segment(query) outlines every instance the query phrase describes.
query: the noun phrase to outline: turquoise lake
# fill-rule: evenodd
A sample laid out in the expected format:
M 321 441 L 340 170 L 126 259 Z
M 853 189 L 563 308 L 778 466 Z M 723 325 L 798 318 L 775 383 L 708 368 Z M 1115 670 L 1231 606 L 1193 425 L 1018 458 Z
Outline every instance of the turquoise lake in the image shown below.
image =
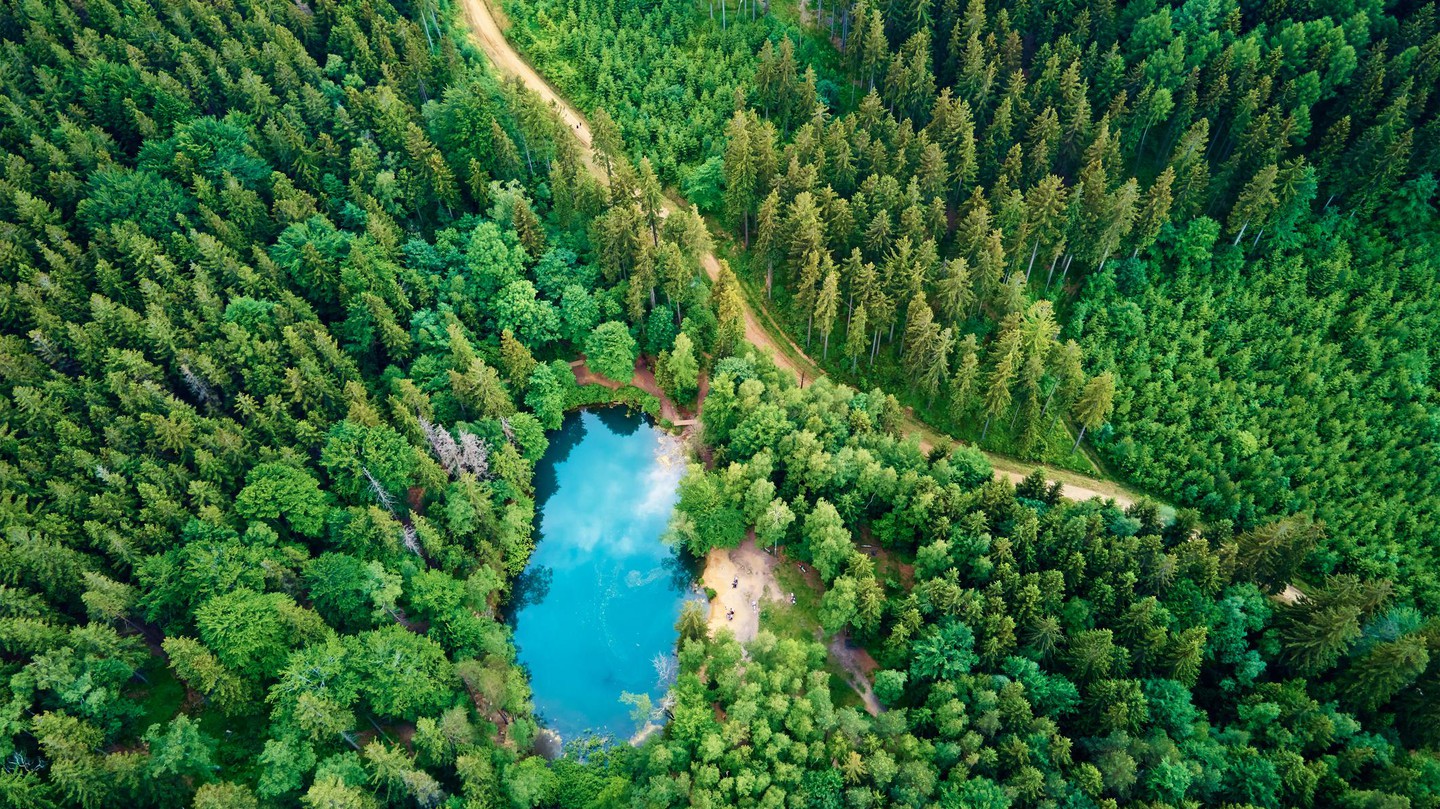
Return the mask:
M 618 407 L 569 413 L 536 470 L 537 526 L 535 551 L 517 584 L 510 611 L 519 661 L 529 672 L 536 712 L 544 725 L 567 741 L 588 733 L 609 734 L 619 742 L 629 738 L 646 723 L 632 717 L 633 706 L 621 701 L 622 693 L 648 694 L 657 707 L 668 684 L 663 671 L 672 664 L 677 634 L 675 627 L 683 602 L 691 593 L 692 575 L 662 538 L 678 495 L 677 487 L 686 465 L 680 440 Z

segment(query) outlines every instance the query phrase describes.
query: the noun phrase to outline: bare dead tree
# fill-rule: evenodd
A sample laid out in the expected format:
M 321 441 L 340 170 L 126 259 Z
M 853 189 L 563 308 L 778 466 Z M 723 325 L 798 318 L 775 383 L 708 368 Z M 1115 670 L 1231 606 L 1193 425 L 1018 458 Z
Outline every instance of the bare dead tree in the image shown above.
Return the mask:
M 418 419 L 433 452 L 442 466 L 453 476 L 459 476 L 463 462 L 461 450 L 451 433 L 447 430 L 434 424 L 421 415 Z
M 198 401 L 203 404 L 209 404 L 214 400 L 214 396 L 206 380 L 192 370 L 188 363 L 182 363 L 180 367 L 182 376 L 187 386 Z
M 488 458 L 489 446 L 483 439 L 472 433 L 462 431 L 460 440 L 461 450 L 461 464 L 464 470 L 469 472 L 478 478 L 483 479 L 489 476 Z
M 396 511 L 395 501 L 393 496 L 374 476 L 366 467 L 362 466 L 362 471 L 368 482 L 374 495 L 380 504 L 394 515 Z
M 457 478 L 466 472 L 484 480 L 489 474 L 488 460 L 489 447 L 483 439 L 472 433 L 461 431 L 458 443 L 449 430 L 431 422 L 423 416 L 418 416 L 418 421 L 435 456 L 450 475 Z

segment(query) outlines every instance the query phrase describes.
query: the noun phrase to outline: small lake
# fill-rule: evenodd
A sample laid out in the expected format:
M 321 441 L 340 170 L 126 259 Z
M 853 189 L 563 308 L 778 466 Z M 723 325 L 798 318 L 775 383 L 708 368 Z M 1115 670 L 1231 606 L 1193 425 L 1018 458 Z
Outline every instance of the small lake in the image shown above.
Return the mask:
M 633 718 L 634 706 L 621 701 L 622 694 L 647 694 L 657 707 L 668 685 L 677 635 L 674 627 L 694 579 L 672 548 L 660 541 L 678 496 L 677 485 L 685 469 L 685 455 L 680 440 L 655 427 L 647 418 L 614 407 L 568 413 L 536 470 L 537 545 L 526 569 L 517 581 L 511 611 L 519 661 L 529 672 L 536 712 L 543 724 L 567 741 L 590 731 L 626 741 L 646 723 Z

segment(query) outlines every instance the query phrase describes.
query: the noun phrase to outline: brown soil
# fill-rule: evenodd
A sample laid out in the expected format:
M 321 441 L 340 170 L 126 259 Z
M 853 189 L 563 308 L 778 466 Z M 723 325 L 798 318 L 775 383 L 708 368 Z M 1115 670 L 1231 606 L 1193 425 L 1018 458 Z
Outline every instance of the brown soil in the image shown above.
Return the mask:
M 716 591 L 717 597 L 710 602 L 709 623 L 712 634 L 728 628 L 742 644 L 754 639 L 759 629 L 760 601 L 781 598 L 781 590 L 774 572 L 776 559 L 757 547 L 753 530 L 741 545 L 732 549 L 713 548 L 707 556 L 702 581 L 703 585 Z M 733 619 L 728 617 L 733 609 Z
M 694 413 L 681 407 L 668 397 L 659 386 L 647 357 L 639 357 L 636 362 L 633 377 L 629 384 L 657 398 L 661 406 L 661 417 L 675 425 L 683 427 L 694 424 L 698 415 L 701 399 L 697 399 L 697 409 Z M 624 384 L 601 375 L 590 369 L 583 356 L 569 364 L 579 385 L 598 384 L 611 390 L 619 389 Z M 708 381 L 702 379 L 702 393 L 708 391 Z
M 873 716 L 878 715 L 883 709 L 873 692 L 871 685 L 874 671 L 879 668 L 878 664 L 864 648 L 850 644 L 848 633 L 842 631 L 832 638 L 828 647 L 829 654 L 844 671 L 849 685 L 860 695 L 867 711 Z

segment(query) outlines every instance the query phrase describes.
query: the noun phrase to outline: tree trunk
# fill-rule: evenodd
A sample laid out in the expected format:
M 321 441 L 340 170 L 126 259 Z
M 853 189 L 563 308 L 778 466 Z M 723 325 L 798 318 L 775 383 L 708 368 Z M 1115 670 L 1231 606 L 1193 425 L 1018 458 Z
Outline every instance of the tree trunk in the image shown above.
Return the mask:
M 1059 281 L 1062 291 L 1064 286 L 1065 279 L 1068 274 L 1068 269 L 1073 259 L 1073 255 L 1067 255 L 1066 261 L 1062 271 L 1062 275 Z
M 830 335 L 827 333 L 823 335 L 823 341 L 822 360 L 828 359 L 828 341 Z
M 1053 271 L 1055 266 L 1058 262 L 1059 255 L 1057 254 L 1052 260 L 1051 264 L 1049 266 L 1047 274 L 1046 291 L 1048 292 L 1051 286 L 1053 279 Z
M 773 279 L 773 259 L 767 261 L 767 264 L 765 280 L 765 290 L 767 300 L 771 299 Z
M 993 414 L 987 414 L 987 418 L 983 428 L 982 429 L 982 434 L 979 441 L 983 443 L 988 433 L 988 429 L 993 418 Z
M 1082 425 L 1081 429 L 1073 446 L 1072 447 L 1072 454 L 1077 450 L 1080 443 L 1084 436 L 1086 431 L 1086 426 Z
M 1248 226 L 1248 220 L 1242 224 L 1242 227 L 1232 243 L 1232 246 L 1237 246 L 1243 237 Z
M 1025 276 L 1025 281 L 1028 286 L 1034 261 L 1038 252 L 1038 238 L 1032 247 L 1032 253 L 1029 259 Z

